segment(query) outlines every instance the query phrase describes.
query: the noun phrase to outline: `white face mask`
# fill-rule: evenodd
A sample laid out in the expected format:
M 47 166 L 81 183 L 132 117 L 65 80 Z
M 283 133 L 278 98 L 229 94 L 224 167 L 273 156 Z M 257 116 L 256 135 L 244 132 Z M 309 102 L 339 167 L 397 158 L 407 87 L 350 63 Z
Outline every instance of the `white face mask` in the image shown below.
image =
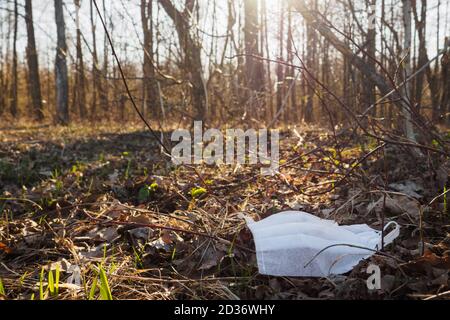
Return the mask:
M 366 225 L 340 226 L 334 221 L 321 219 L 308 213 L 291 211 L 277 214 L 256 223 L 251 219 L 246 217 L 247 224 L 254 237 L 256 248 L 259 271 L 262 275 L 304 277 L 326 277 L 333 274 L 341 274 L 349 272 L 362 260 L 368 258 L 381 248 L 381 232 L 373 229 Z M 390 244 L 399 236 L 400 228 L 397 223 L 391 222 L 386 226 L 385 231 L 393 224 L 394 230 L 384 237 L 384 245 Z

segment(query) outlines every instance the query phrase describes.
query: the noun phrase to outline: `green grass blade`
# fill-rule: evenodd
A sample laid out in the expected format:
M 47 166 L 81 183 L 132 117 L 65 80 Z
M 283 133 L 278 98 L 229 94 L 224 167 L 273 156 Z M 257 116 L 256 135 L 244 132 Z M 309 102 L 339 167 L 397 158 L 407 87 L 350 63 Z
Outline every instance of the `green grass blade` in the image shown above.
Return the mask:
M 50 270 L 48 274 L 48 288 L 51 296 L 54 296 L 55 292 L 54 278 L 53 273 L 51 270 Z
M 6 294 L 3 283 L 2 279 L 0 277 L 0 295 L 6 296 Z
M 55 295 L 57 296 L 59 293 L 59 288 L 60 272 L 60 266 L 58 265 L 56 266 L 55 275 Z
M 95 300 L 95 294 L 97 287 L 98 280 L 97 279 L 97 275 L 96 275 L 93 281 L 93 282 L 92 286 L 90 290 L 89 297 L 88 299 L 91 300 Z
M 40 276 L 39 289 L 39 296 L 40 300 L 45 300 L 44 285 L 44 268 L 42 268 Z
M 110 288 L 106 274 L 103 268 L 103 267 L 100 266 L 100 274 L 99 272 L 100 278 L 100 291 L 102 299 L 103 300 L 113 300 L 112 294 Z

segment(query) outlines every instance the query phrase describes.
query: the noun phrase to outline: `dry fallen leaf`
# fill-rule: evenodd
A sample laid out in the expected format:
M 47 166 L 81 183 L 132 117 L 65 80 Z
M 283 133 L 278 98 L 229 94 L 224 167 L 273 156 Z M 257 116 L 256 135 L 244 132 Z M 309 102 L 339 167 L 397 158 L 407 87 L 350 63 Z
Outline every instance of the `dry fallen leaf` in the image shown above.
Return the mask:
M 104 228 L 102 229 L 97 227 L 87 233 L 86 236 L 93 241 L 98 242 L 106 242 L 110 243 L 119 238 L 120 236 L 118 233 L 119 226 L 111 226 L 113 227 Z
M 217 250 L 212 246 L 209 246 L 207 250 L 203 253 L 203 255 L 200 267 L 197 269 L 202 270 L 209 270 L 217 266 L 222 258 L 225 256 L 225 253 L 221 252 Z
M 401 215 L 405 213 L 409 215 L 412 218 L 418 218 L 420 214 L 419 207 L 419 203 L 405 196 L 386 196 L 385 199 L 383 195 L 379 200 L 375 202 L 368 205 L 367 210 L 369 213 L 374 211 L 378 214 L 382 213 L 384 209 L 387 209 L 383 212 L 387 213 L 387 212 L 393 215 Z
M 6 254 L 10 254 L 12 253 L 12 249 L 8 247 L 8 246 L 1 242 L 0 243 L 0 251 L 2 251 L 6 253 Z
M 103 244 L 93 248 L 89 248 L 87 251 L 81 252 L 79 253 L 79 257 L 82 259 L 87 259 L 87 260 L 91 259 L 95 259 L 103 257 L 106 249 L 108 248 L 107 244 Z
M 416 183 L 408 180 L 401 183 L 393 183 L 388 186 L 395 191 L 405 194 L 414 198 L 419 199 L 423 196 L 419 194 L 424 191 L 424 188 Z
M 145 228 L 138 228 L 130 230 L 128 232 L 135 240 L 139 239 L 143 240 L 147 242 L 152 237 L 154 233 L 152 229 L 144 227 Z
M 440 269 L 445 269 L 450 270 L 450 257 L 448 254 L 442 257 L 439 256 L 429 250 L 426 250 L 423 256 L 414 261 L 412 261 L 406 264 L 406 267 L 416 271 L 422 272 L 431 271 L 435 268 Z
M 152 219 L 148 216 L 143 214 L 139 214 L 141 215 L 131 216 L 128 221 L 128 222 L 140 225 L 148 225 L 152 224 Z
M 170 252 L 171 250 L 171 246 L 165 242 L 162 238 L 160 238 L 150 243 L 148 243 L 149 246 L 154 248 L 157 250 L 162 250 L 166 252 Z

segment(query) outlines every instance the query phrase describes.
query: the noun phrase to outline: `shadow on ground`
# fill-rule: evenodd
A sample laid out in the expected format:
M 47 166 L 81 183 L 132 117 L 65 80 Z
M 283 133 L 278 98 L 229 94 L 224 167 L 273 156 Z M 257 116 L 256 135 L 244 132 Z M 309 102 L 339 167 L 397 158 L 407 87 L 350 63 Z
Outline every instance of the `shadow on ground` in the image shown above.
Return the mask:
M 130 160 L 138 160 L 148 162 L 158 162 L 162 157 L 157 141 L 151 134 L 146 132 L 118 133 L 101 133 L 97 135 L 87 137 L 81 132 L 73 132 L 67 136 L 56 133 L 49 137 L 43 135 L 38 130 L 36 135 L 27 134 L 22 136 L 18 133 L 20 129 L 3 131 L 0 137 L 2 141 L 0 145 L 0 194 L 12 187 L 20 188 L 24 186 L 31 188 L 49 178 L 54 178 L 68 171 L 97 163 L 100 169 L 102 163 L 121 162 L 127 165 Z

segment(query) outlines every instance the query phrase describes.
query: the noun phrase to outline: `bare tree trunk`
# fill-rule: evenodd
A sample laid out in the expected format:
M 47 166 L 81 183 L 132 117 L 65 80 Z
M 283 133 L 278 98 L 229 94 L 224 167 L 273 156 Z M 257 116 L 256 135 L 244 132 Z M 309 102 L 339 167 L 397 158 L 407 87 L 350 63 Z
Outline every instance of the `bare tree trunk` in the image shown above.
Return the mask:
M 27 37 L 28 41 L 27 48 L 28 76 L 29 74 L 29 89 L 30 87 L 32 101 L 34 113 L 37 120 L 40 121 L 44 119 L 40 79 L 39 70 L 38 57 L 35 38 L 34 25 L 32 4 L 31 0 L 25 0 L 25 9 L 26 15 L 25 17 L 27 29 Z
M 92 119 L 96 119 L 97 115 L 97 96 L 99 99 L 100 109 L 104 111 L 107 109 L 107 100 L 103 86 L 103 82 L 101 76 L 101 70 L 99 65 L 98 56 L 97 46 L 96 25 L 94 19 L 93 0 L 91 0 L 90 5 L 90 9 L 92 38 L 93 52 L 92 51 L 93 59 L 93 65 L 92 69 L 93 75 L 93 85 L 91 117 Z
M 412 47 L 411 45 L 412 41 L 412 8 L 411 4 L 412 0 L 402 0 L 403 5 L 402 7 L 403 11 L 404 35 L 404 43 L 403 47 L 405 56 L 403 61 L 404 71 L 404 80 L 408 79 L 412 73 L 411 59 L 412 51 L 411 53 Z M 403 109 L 403 113 L 405 120 L 405 131 L 406 135 L 410 140 L 415 141 L 415 136 L 412 123 L 412 116 L 410 111 L 405 106 Z M 411 101 L 412 97 L 412 89 L 411 82 L 407 82 L 404 87 L 404 97 L 410 101 Z
M 276 103 L 277 110 L 277 114 L 281 110 L 283 102 L 284 96 L 285 86 L 284 81 L 285 76 L 284 73 L 285 69 L 283 64 L 284 60 L 283 54 L 284 52 L 284 6 L 285 0 L 281 0 L 279 5 L 280 5 L 279 27 L 278 32 L 279 41 L 278 52 L 278 59 L 277 59 L 280 63 L 277 64 L 277 93 L 276 98 L 277 104 Z
M 2 115 L 6 108 L 7 90 L 7 82 L 6 80 L 7 76 L 7 72 L 5 76 L 5 71 L 7 70 L 6 66 L 8 62 L 6 61 L 3 49 L 5 48 L 2 45 L 0 48 L 0 116 Z M 5 44 L 8 38 L 4 36 L 4 24 L 8 22 L 6 18 L 4 20 L 0 20 L 0 40 Z M 2 18 L 3 19 L 3 15 Z
M 376 27 L 374 17 L 376 13 L 377 0 L 369 0 L 368 3 L 369 10 L 367 38 L 367 53 L 366 60 L 369 65 L 371 65 L 371 68 L 375 69 L 376 65 L 375 61 L 376 49 Z M 366 108 L 374 104 L 376 99 L 376 89 L 375 85 L 371 82 L 363 84 L 364 101 Z M 377 113 L 377 108 L 374 108 L 372 113 L 375 117 Z
M 349 61 L 348 57 L 344 56 L 343 57 L 344 61 L 343 62 L 343 80 L 342 93 L 344 101 L 345 104 L 352 108 L 351 97 L 352 88 L 351 87 L 351 64 Z
M 356 55 L 350 48 L 350 47 L 336 37 L 330 29 L 320 18 L 316 17 L 302 1 L 296 2 L 297 9 L 309 24 L 323 36 L 340 52 L 349 59 L 350 62 L 365 75 L 371 82 L 375 83 L 382 93 L 386 94 L 392 90 L 383 77 L 372 68 L 366 64 L 365 60 Z
M 267 8 L 266 0 L 261 0 L 261 27 L 262 37 L 264 40 L 264 45 L 261 50 L 262 54 L 265 51 L 267 57 L 271 56 L 270 55 L 270 45 L 268 33 Z M 268 94 L 268 103 L 266 106 L 266 121 L 268 122 L 272 121 L 272 117 L 275 115 L 274 110 L 274 106 L 272 96 L 273 98 L 273 89 L 271 71 L 271 63 L 268 58 L 266 65 L 267 82 Z
M 388 70 L 391 74 L 395 74 L 397 72 L 398 68 L 397 64 L 395 60 L 396 57 L 401 55 L 402 50 L 398 35 L 398 32 L 397 32 L 391 28 L 395 25 L 394 0 L 390 0 L 390 24 L 386 22 L 384 25 L 389 28 L 390 26 L 391 33 L 390 46 L 386 46 L 389 48 L 395 48 L 395 50 L 391 51 L 391 58 L 389 64 Z M 392 128 L 395 122 L 394 105 L 391 103 L 387 103 L 387 110 L 388 128 Z
M 290 109 L 285 113 L 287 121 L 297 121 L 298 117 L 297 103 L 296 94 L 296 87 L 295 68 L 293 67 L 294 63 L 293 42 L 293 31 L 292 14 L 293 0 L 288 0 L 288 19 L 287 42 L 287 62 L 293 66 L 286 66 L 286 74 L 290 77 L 289 87 L 293 88 L 289 91 L 291 92 L 290 98 L 291 102 Z
M 448 125 L 450 122 L 450 40 L 447 36 L 445 39 L 445 47 L 446 51 L 444 55 L 441 60 L 442 76 L 441 74 L 442 90 L 442 94 L 440 104 L 441 117 Z
M 3 66 L 4 61 L 1 61 L 0 64 L 0 116 L 2 115 L 5 109 L 5 105 L 6 99 L 5 94 L 6 90 L 7 92 L 6 87 L 7 89 L 6 84 Z
M 426 16 L 426 0 L 421 0 L 421 9 L 420 20 L 419 18 L 416 1 L 413 1 L 412 6 L 413 6 L 412 11 L 413 10 L 415 25 L 419 40 L 419 53 L 416 70 L 419 69 L 426 64 L 427 60 L 427 56 L 425 38 Z M 425 74 L 421 73 L 416 76 L 415 83 L 414 101 L 417 105 L 419 107 L 421 103 L 424 84 L 424 75 Z
M 351 101 L 351 64 L 347 56 L 346 55 L 342 55 L 343 63 L 343 67 L 342 74 L 343 78 L 342 85 L 342 92 L 343 100 L 345 104 L 352 108 Z M 344 21 L 343 30 L 345 34 L 348 34 L 351 28 L 349 26 L 350 22 L 350 18 L 347 16 Z M 345 45 L 348 46 L 348 41 L 349 43 L 348 37 L 343 40 L 345 41 Z
M 10 112 L 14 118 L 18 117 L 18 103 L 17 98 L 18 100 L 18 65 L 17 48 L 18 26 L 18 4 L 17 0 L 14 0 L 14 20 L 13 51 L 13 55 L 12 78 L 11 85 L 10 108 Z
M 381 63 L 382 62 L 384 67 L 386 68 L 387 66 L 386 61 L 387 63 L 386 54 L 387 50 L 386 46 L 386 42 L 387 40 L 385 34 L 386 31 L 384 21 L 386 21 L 386 0 L 381 0 L 381 18 L 380 33 L 383 37 L 380 45 Z
M 91 110 L 91 120 L 97 119 L 97 96 L 99 89 L 99 81 L 100 81 L 98 73 L 98 59 L 96 41 L 96 26 L 94 20 L 94 9 L 93 0 L 90 0 L 90 18 L 91 22 L 92 42 L 93 47 L 92 52 L 92 87 Z
M 152 19 L 153 15 L 153 0 L 141 0 L 141 19 L 143 31 L 144 39 L 144 59 L 143 68 L 145 97 L 147 105 L 151 111 L 151 116 L 156 117 L 158 108 L 156 102 L 158 99 L 158 93 L 155 78 L 155 72 L 153 54 L 154 53 L 153 46 L 153 23 Z
M 200 121 L 205 119 L 207 108 L 207 100 L 206 91 L 203 78 L 203 71 L 201 60 L 201 44 L 196 41 L 192 36 L 190 32 L 191 26 L 190 18 L 193 12 L 195 1 L 191 0 L 187 0 L 184 10 L 182 12 L 177 9 L 170 0 L 159 0 L 159 2 L 174 23 L 178 34 L 180 45 L 184 54 L 184 64 L 183 68 L 188 75 L 192 88 L 192 102 L 196 111 L 195 114 L 194 119 Z
M 326 23 L 323 22 L 322 19 L 313 14 L 304 1 L 299 1 L 295 2 L 297 10 L 299 11 L 307 22 L 323 36 L 340 52 L 349 59 L 354 66 L 363 74 L 367 77 L 367 79 L 375 84 L 383 95 L 391 94 L 392 89 L 381 74 L 375 69 L 366 63 L 365 60 L 356 55 L 345 43 L 335 36 Z M 396 104 L 404 113 L 407 118 L 406 122 L 407 132 L 407 137 L 413 141 L 415 141 L 415 136 L 412 130 L 411 115 L 403 98 L 397 94 L 392 94 L 392 99 Z
M 259 99 L 259 93 L 265 91 L 264 68 L 263 62 L 257 57 L 261 56 L 260 45 L 259 5 L 259 1 L 255 0 L 244 0 L 244 39 L 245 61 L 245 87 L 246 89 L 242 97 L 242 99 L 246 109 L 245 114 L 255 118 L 255 111 L 257 114 L 259 110 L 265 108 L 261 105 L 265 102 Z
M 84 119 L 87 117 L 86 102 L 86 93 L 85 74 L 85 70 L 83 54 L 81 41 L 80 18 L 79 12 L 80 8 L 80 0 L 74 0 L 76 8 L 76 29 L 77 27 L 76 36 L 76 57 L 77 61 L 76 66 L 75 85 L 74 96 L 74 105 L 75 109 L 79 112 L 80 119 Z
M 261 60 L 253 57 L 254 56 L 260 56 L 259 47 L 259 29 L 258 12 L 259 10 L 258 1 L 254 0 L 244 0 L 245 22 L 244 32 L 246 61 L 245 63 L 246 75 L 246 83 L 248 88 L 254 92 L 262 92 L 264 89 L 264 67 Z
M 429 84 L 430 96 L 431 98 L 433 114 L 432 113 L 433 120 L 437 121 L 439 116 L 437 111 L 439 107 L 439 98 L 437 78 L 433 72 L 430 65 L 427 65 L 425 73 L 419 73 L 416 78 L 415 87 L 414 101 L 416 105 L 416 112 L 420 112 L 420 107 L 422 103 L 425 76 L 426 76 Z M 426 32 L 427 12 L 427 0 L 421 0 L 421 7 L 420 20 L 419 18 L 416 1 L 412 1 L 415 23 L 419 39 L 419 53 L 417 69 L 419 69 L 428 64 L 429 60 L 427 52 Z
M 308 72 L 314 75 L 317 71 L 316 59 L 317 51 L 317 36 L 316 31 L 314 26 L 310 20 L 306 19 L 307 27 L 307 56 L 306 65 Z M 307 91 L 308 91 L 304 117 L 305 122 L 309 123 L 313 122 L 314 101 L 316 85 L 315 81 L 307 78 Z M 311 5 L 317 10 L 318 7 L 317 0 L 313 0 Z M 304 76 L 308 77 L 307 75 Z
M 321 52 L 323 52 L 321 71 L 322 75 L 322 83 L 326 86 L 331 88 L 330 77 L 330 72 L 331 68 L 330 59 L 330 46 L 327 40 L 323 38 Z M 328 102 L 326 98 L 328 94 L 326 92 L 322 92 L 321 103 L 323 115 L 327 115 L 328 123 L 330 127 L 334 127 L 333 122 L 334 124 L 334 118 L 333 114 L 334 112 Z
M 55 10 L 55 18 L 57 29 L 57 44 L 55 66 L 56 88 L 56 118 L 58 123 L 66 126 L 69 122 L 68 93 L 68 72 L 66 59 L 67 55 L 67 49 L 64 18 L 63 5 L 63 0 L 54 0 Z
M 301 87 L 302 97 L 300 101 L 300 121 L 304 121 L 304 118 L 306 113 L 307 85 L 307 81 L 305 73 L 302 73 L 301 82 Z M 307 61 L 307 52 L 306 54 L 308 44 L 307 27 L 307 22 L 303 20 L 302 31 L 303 29 L 302 36 L 302 48 L 301 57 L 303 61 Z
M 109 54 L 109 43 L 107 38 L 105 34 L 104 38 L 103 61 L 103 69 L 101 73 L 102 83 L 102 88 L 100 96 L 100 101 L 104 114 L 104 118 L 109 119 L 110 118 L 109 93 L 108 78 L 109 58 L 108 60 Z M 107 16 L 105 0 L 103 0 L 102 3 L 103 11 L 103 15 L 106 22 Z M 110 30 L 111 38 L 114 39 L 111 32 Z M 110 26 L 112 25 L 110 22 Z M 110 19 L 111 22 L 111 16 Z

